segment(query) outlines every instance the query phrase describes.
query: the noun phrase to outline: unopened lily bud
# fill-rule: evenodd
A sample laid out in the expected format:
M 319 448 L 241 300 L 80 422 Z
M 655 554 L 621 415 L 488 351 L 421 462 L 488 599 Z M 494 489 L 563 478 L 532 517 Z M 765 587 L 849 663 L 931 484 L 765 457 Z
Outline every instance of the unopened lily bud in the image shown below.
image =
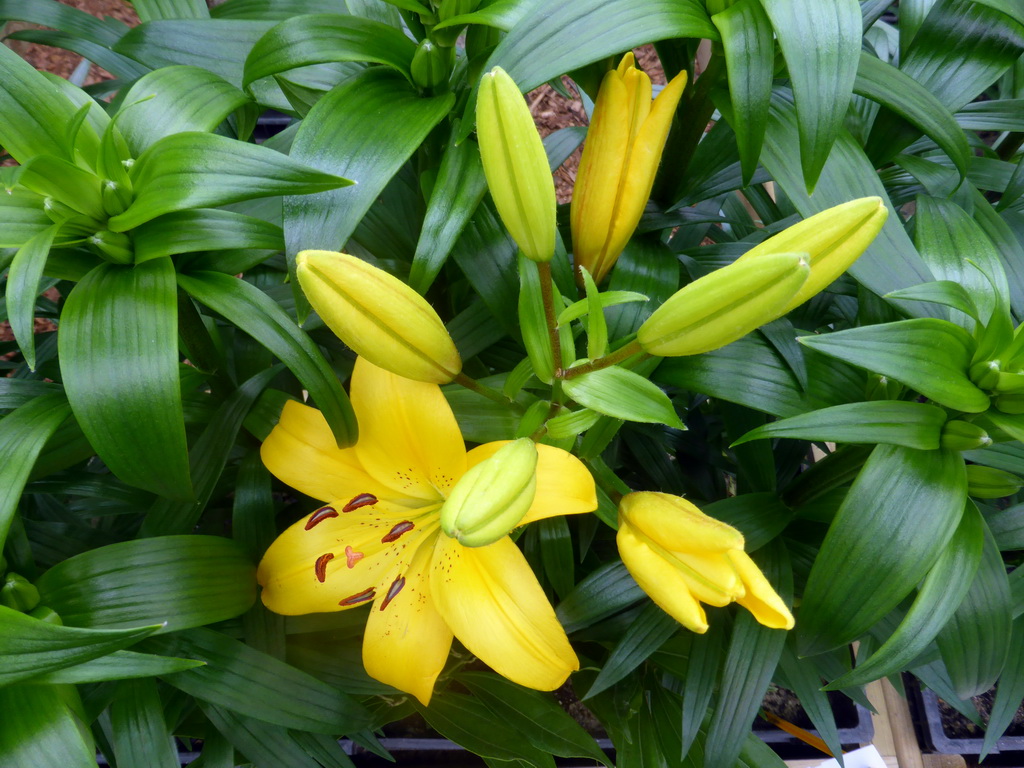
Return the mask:
M 481 0 L 442 0 L 438 9 L 438 22 L 443 23 L 450 19 L 470 13 L 476 10 Z M 464 24 L 457 24 L 452 26 L 432 30 L 431 35 L 439 45 L 451 48 L 456 44 L 458 38 L 465 26 Z
M 1001 371 L 999 360 L 986 360 L 974 364 L 969 368 L 968 375 L 971 381 L 978 387 L 985 390 L 993 390 L 998 384 Z
M 414 83 L 421 88 L 428 89 L 433 88 L 447 81 L 450 74 L 450 51 L 440 47 L 429 39 L 425 39 L 418 45 L 411 64 L 411 72 Z
M 968 486 L 968 494 L 976 498 L 987 499 L 1001 498 L 1015 494 L 1024 484 L 1024 480 L 1008 472 L 991 467 L 979 465 L 970 465 L 966 466 Z
M 40 605 L 28 612 L 28 615 L 46 623 L 63 626 L 63 622 L 59 615 L 52 609 L 46 606 Z
M 1004 395 L 999 395 L 992 399 L 992 403 L 996 409 L 1003 413 L 1011 415 L 1017 415 L 1024 414 L 1024 394 L 1008 394 Z
M 104 210 L 109 216 L 115 216 L 121 214 L 131 205 L 133 198 L 130 182 L 126 183 L 119 183 L 108 179 L 103 181 L 101 188 L 101 197 Z
M 1000 372 L 995 386 L 993 391 L 1003 394 L 1019 394 L 1024 393 L 1024 374 L 1020 373 L 1016 373 Z
M 131 239 L 127 234 L 102 230 L 96 232 L 88 238 L 88 242 L 98 250 L 102 258 L 117 264 L 130 264 L 134 262 L 135 256 L 134 249 Z
M 508 231 L 526 256 L 536 262 L 549 262 L 554 255 L 556 224 L 556 202 L 553 180 L 543 145 L 523 96 L 514 81 L 500 68 L 496 67 L 481 78 L 476 111 L 479 146 L 486 179 L 497 210 Z
M 6 576 L 3 585 L 0 589 L 0 604 L 17 611 L 26 612 L 31 611 L 39 604 L 40 598 L 37 588 L 30 582 L 22 576 L 14 572 L 9 572 Z
M 830 208 L 789 227 L 754 247 L 738 259 L 738 264 L 778 253 L 806 252 L 810 259 L 811 274 L 805 284 L 792 298 L 780 314 L 785 314 L 823 290 L 849 268 L 871 243 L 880 231 L 889 213 L 879 197 L 866 197 Z
M 976 424 L 955 418 L 946 423 L 943 428 L 940 439 L 940 447 L 958 451 L 974 450 L 992 444 L 992 439 L 985 430 Z
M 479 547 L 491 544 L 505 536 L 520 523 L 533 502 L 536 490 L 537 448 L 529 438 L 520 438 L 506 444 L 494 455 L 469 469 L 458 482 L 447 498 L 440 512 L 441 529 L 450 537 L 469 547 Z
M 698 354 L 723 347 L 783 314 L 792 297 L 805 283 L 810 272 L 807 254 L 770 254 L 754 261 L 734 263 L 692 282 L 674 294 L 647 319 L 638 331 L 637 340 L 647 353 L 662 356 L 681 356 Z
M 869 374 L 867 384 L 865 390 L 865 399 L 870 401 L 875 400 L 895 400 L 899 398 L 904 388 L 901 383 L 885 376 L 874 374 Z
M 617 68 L 607 73 L 601 83 L 575 183 L 570 215 L 575 265 L 588 269 L 596 283 L 600 283 L 615 263 L 637 226 L 649 198 L 674 115 L 687 81 L 685 70 L 673 78 L 651 104 L 652 89 L 649 76 L 635 66 L 634 55 L 630 51 L 623 58 Z
M 354 256 L 337 252 L 309 250 L 297 255 L 297 272 L 300 285 L 315 310 L 336 335 L 359 355 L 380 367 L 406 378 L 438 384 L 450 382 L 461 371 L 462 363 L 453 341 L 433 308 L 413 289 L 394 276 Z

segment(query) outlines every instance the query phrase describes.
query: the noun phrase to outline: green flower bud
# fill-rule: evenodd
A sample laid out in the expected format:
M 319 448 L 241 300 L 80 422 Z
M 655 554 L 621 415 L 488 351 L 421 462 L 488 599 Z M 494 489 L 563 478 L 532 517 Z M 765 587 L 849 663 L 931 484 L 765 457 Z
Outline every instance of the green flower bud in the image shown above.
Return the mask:
M 40 600 L 39 593 L 35 586 L 22 576 L 13 572 L 6 574 L 5 582 L 0 590 L 0 604 L 12 609 L 23 612 L 29 612 L 38 605 Z
M 125 233 L 112 232 L 107 230 L 102 230 L 96 232 L 88 238 L 88 242 L 98 251 L 101 257 L 108 261 L 119 264 L 130 264 L 134 262 L 135 257 L 133 245 L 129 236 Z
M 479 4 L 479 0 L 442 0 L 438 10 L 438 20 L 440 25 L 449 20 L 475 11 Z M 455 24 L 450 26 L 432 30 L 431 35 L 439 45 L 450 48 L 455 45 L 458 38 L 466 24 Z
M 976 363 L 971 366 L 968 372 L 968 376 L 973 383 L 981 389 L 986 390 L 993 390 L 997 385 L 999 381 L 1000 371 L 1000 360 L 984 360 Z
M 103 181 L 101 188 L 101 198 L 104 211 L 110 216 L 116 216 L 123 212 L 129 207 L 133 200 L 133 194 L 130 186 L 123 183 L 119 183 L 108 179 Z
M 903 385 L 899 382 L 878 374 L 869 374 L 867 384 L 865 390 L 865 399 L 870 401 L 879 400 L 895 400 L 899 398 L 903 390 Z
M 996 396 L 992 401 L 995 408 L 1003 413 L 1013 415 L 1024 414 L 1024 394 L 1007 394 Z
M 778 317 L 807 279 L 810 272 L 807 254 L 767 254 L 755 260 L 734 263 L 698 279 L 675 293 L 650 316 L 639 329 L 636 339 L 647 353 L 662 356 L 679 356 L 694 355 L 720 348 Z
M 955 419 L 946 423 L 943 428 L 939 444 L 944 448 L 959 451 L 973 450 L 992 444 L 992 439 L 985 430 L 976 424 L 962 420 Z
M 998 376 L 998 380 L 993 390 L 1001 394 L 1017 394 L 1024 393 L 1024 374 L 1020 373 L 999 372 Z
M 447 81 L 451 73 L 450 60 L 450 51 L 440 47 L 427 38 L 418 45 L 411 64 L 411 72 L 414 83 L 422 89 L 432 89 Z
M 525 256 L 536 262 L 549 262 L 554 255 L 556 224 L 556 203 L 553 179 L 542 142 L 528 107 L 518 86 L 501 68 L 496 67 L 481 78 L 476 111 L 477 129 L 482 163 L 490 192 L 501 219 Z
M 968 495 L 983 499 L 997 499 L 1015 494 L 1024 484 L 1024 480 L 1008 472 L 994 468 L 978 465 L 967 465 Z
M 506 444 L 494 455 L 469 469 L 458 482 L 441 509 L 440 516 L 442 530 L 450 537 L 456 539 L 465 546 L 478 547 L 494 543 L 506 535 L 520 523 L 532 504 L 536 490 L 537 448 L 529 438 L 520 438 Z
M 59 615 L 52 609 L 46 606 L 39 605 L 28 613 L 28 615 L 46 623 L 63 626 L 63 622 Z

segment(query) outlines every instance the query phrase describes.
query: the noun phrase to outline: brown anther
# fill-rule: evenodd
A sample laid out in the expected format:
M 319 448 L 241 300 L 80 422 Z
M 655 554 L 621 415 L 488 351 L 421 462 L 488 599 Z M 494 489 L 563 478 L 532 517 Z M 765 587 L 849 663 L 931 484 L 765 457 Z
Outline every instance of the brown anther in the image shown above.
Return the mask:
M 340 516 L 335 508 L 330 506 L 324 506 L 314 512 L 307 521 L 304 527 L 306 531 L 310 530 L 317 525 L 327 519 Z
M 315 573 L 316 577 L 320 583 L 324 583 L 326 578 L 326 569 L 329 562 L 335 558 L 334 553 L 326 553 L 317 558 L 315 565 Z
M 382 543 L 390 543 L 395 541 L 405 533 L 414 529 L 415 525 L 409 521 L 402 521 L 391 528 L 391 529 L 381 540 Z
M 375 589 L 371 587 L 359 593 L 358 593 L 339 601 L 339 606 L 352 606 L 372 600 L 375 596 Z
M 382 612 L 399 593 L 405 585 L 406 581 L 405 577 L 398 577 L 393 581 L 388 590 L 385 597 L 380 606 Z
M 348 568 L 351 569 L 365 556 L 362 552 L 356 551 L 350 546 L 346 546 L 345 553 Z
M 346 513 L 351 512 L 359 508 L 366 506 L 371 506 L 377 503 L 378 501 L 377 497 L 369 493 L 363 493 L 356 496 L 352 499 L 343 507 L 342 512 Z

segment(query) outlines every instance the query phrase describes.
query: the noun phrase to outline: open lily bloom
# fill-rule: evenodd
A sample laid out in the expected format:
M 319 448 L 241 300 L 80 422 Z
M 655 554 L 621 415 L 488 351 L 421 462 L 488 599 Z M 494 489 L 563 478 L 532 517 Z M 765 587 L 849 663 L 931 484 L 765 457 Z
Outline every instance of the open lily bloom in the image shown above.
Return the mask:
M 363 661 L 369 675 L 415 696 L 426 705 L 448 655 L 453 636 L 501 675 L 539 691 L 558 688 L 579 663 L 552 608 L 520 550 L 507 535 L 486 546 L 468 547 L 441 531 L 440 509 L 466 471 L 495 455 L 507 442 L 488 443 L 467 451 L 455 418 L 438 385 L 401 378 L 358 358 L 351 382 L 351 400 L 361 428 L 357 445 L 340 450 L 319 410 L 290 401 L 261 449 L 265 465 L 282 481 L 327 504 L 286 530 L 268 549 L 257 571 L 264 604 L 274 612 L 289 615 L 342 610 L 372 602 L 363 644 Z M 535 496 L 518 525 L 553 516 L 589 512 L 597 507 L 594 481 L 583 464 L 565 450 L 537 444 Z
M 657 605 L 690 630 L 702 634 L 709 628 L 702 604 L 725 606 L 735 601 L 750 611 L 759 623 L 771 628 L 792 629 L 795 621 L 785 604 L 744 550 L 744 538 L 738 530 L 705 514 L 691 503 L 679 497 L 657 492 L 640 492 L 624 495 L 619 507 L 618 549 L 624 563 L 639 585 Z

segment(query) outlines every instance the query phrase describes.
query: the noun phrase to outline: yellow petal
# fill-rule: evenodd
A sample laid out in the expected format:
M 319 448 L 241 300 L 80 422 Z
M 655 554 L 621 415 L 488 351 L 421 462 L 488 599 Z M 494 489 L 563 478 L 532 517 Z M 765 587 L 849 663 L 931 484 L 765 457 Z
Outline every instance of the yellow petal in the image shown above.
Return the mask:
M 564 450 L 544 444 L 537 444 L 537 485 L 533 503 L 519 524 L 524 525 L 538 520 L 561 515 L 579 514 L 592 511 L 598 507 L 594 480 L 586 466 L 576 457 Z M 473 448 L 467 455 L 467 466 L 473 466 L 494 455 L 508 441 L 496 441 Z
M 410 287 L 397 278 L 356 257 L 338 252 L 310 250 L 300 252 L 297 257 L 297 274 L 302 288 L 313 307 L 335 334 L 358 354 L 398 374 L 426 382 L 447 383 L 461 371 L 461 360 L 449 334 L 433 308 Z
M 380 488 L 380 484 L 369 476 L 361 466 L 352 448 L 339 449 L 328 425 L 320 411 L 293 401 L 287 401 L 279 421 L 261 447 L 261 459 L 271 473 L 291 487 L 322 501 L 345 498 L 349 499 L 361 493 L 372 492 Z
M 628 151 L 629 126 L 631 109 L 626 88 L 617 72 L 611 70 L 603 79 L 587 135 L 574 188 L 570 217 L 575 263 L 594 273 L 593 265 L 598 258 L 607 239 L 620 190 L 620 180 L 624 171 L 623 163 Z
M 465 446 L 454 415 L 438 386 L 399 377 L 359 357 L 352 377 L 351 400 L 360 428 L 360 439 L 352 449 L 367 473 L 399 495 L 429 501 L 441 501 L 465 471 Z
M 443 535 L 438 538 L 431 577 L 431 588 L 438 610 L 463 645 L 500 674 L 521 685 L 540 690 L 554 690 L 564 683 L 570 673 L 579 668 L 579 663 L 553 610 L 525 559 L 514 543 L 507 537 L 486 547 L 468 548 Z
M 759 623 L 770 628 L 781 629 L 792 629 L 795 623 L 792 614 L 750 557 L 744 552 L 733 552 L 728 555 L 746 586 L 746 595 L 738 599 L 738 603 L 751 612 Z
M 413 695 L 425 706 L 429 704 L 435 681 L 446 663 L 453 634 L 436 609 L 429 588 L 430 564 L 435 542 L 428 540 L 419 546 L 412 560 L 404 571 L 394 571 L 378 591 L 377 599 L 372 608 L 366 625 L 362 653 L 364 667 L 371 677 Z
M 702 554 L 662 551 L 653 543 L 652 548 L 676 567 L 687 584 L 690 592 L 698 601 L 719 607 L 727 605 L 745 595 L 745 586 L 727 553 L 714 553 Z
M 600 274 L 594 273 L 595 282 L 599 282 L 614 263 L 634 232 L 650 196 L 656 174 L 676 109 L 683 93 L 687 80 L 685 70 L 671 80 L 655 100 L 648 116 L 639 129 L 620 183 L 621 188 L 618 208 L 613 219 L 608 239 L 607 253 L 610 257 Z
M 620 556 L 632 576 L 647 595 L 660 607 L 684 626 L 692 631 L 703 634 L 708 630 L 706 615 L 701 605 L 691 594 L 687 583 L 675 566 L 661 557 L 627 525 L 620 525 L 617 535 L 617 543 Z
M 417 543 L 436 532 L 436 507 L 417 511 L 382 502 L 347 513 L 343 512 L 347 499 L 331 505 L 337 515 L 327 516 L 315 513 L 290 527 L 271 544 L 258 567 L 257 580 L 263 586 L 262 600 L 270 610 L 285 615 L 336 611 L 364 604 L 372 599 L 386 575 L 411 557 Z
M 887 219 L 888 209 L 879 197 L 866 197 L 827 209 L 790 227 L 760 243 L 738 259 L 737 263 L 773 254 L 799 251 L 809 253 L 812 274 L 783 310 L 784 314 L 824 289 L 835 280 L 859 257 L 875 238 Z
M 619 513 L 634 528 L 640 531 L 666 549 L 678 552 L 703 553 L 717 553 L 744 548 L 743 535 L 736 529 L 707 515 L 689 501 L 678 496 L 654 492 L 638 492 L 625 495 L 619 503 Z

